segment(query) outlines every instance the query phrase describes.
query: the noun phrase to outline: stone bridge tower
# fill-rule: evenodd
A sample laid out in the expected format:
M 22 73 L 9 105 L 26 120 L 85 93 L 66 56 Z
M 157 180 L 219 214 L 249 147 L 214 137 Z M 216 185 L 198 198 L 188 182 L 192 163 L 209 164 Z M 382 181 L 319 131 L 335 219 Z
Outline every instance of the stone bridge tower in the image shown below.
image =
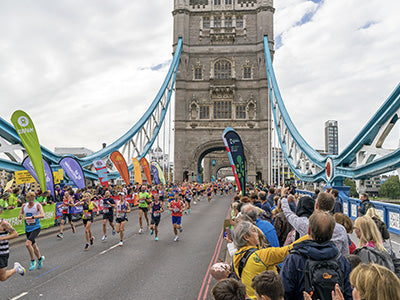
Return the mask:
M 206 157 L 219 157 L 224 149 L 222 138 L 223 130 L 228 126 L 234 128 L 240 135 L 244 144 L 247 161 L 248 181 L 265 180 L 271 182 L 270 162 L 271 136 L 271 119 L 263 44 L 263 36 L 268 34 L 271 52 L 273 48 L 273 15 L 274 11 L 272 0 L 175 0 L 173 13 L 174 19 L 174 48 L 179 37 L 183 37 L 183 47 L 176 82 L 175 105 L 175 132 L 174 177 L 177 181 L 196 179 L 201 168 L 200 163 Z M 227 157 L 225 161 L 218 164 L 230 166 Z M 211 170 L 205 170 L 204 174 L 210 174 Z

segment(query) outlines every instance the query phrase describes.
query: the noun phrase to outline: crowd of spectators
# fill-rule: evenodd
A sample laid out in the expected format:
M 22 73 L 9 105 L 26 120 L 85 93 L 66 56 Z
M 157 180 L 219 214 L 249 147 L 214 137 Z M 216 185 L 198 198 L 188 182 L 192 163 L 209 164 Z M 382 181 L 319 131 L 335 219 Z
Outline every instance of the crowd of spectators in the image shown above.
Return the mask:
M 275 300 L 318 299 L 322 300 L 363 299 L 379 300 L 400 299 L 400 262 L 391 247 L 390 236 L 385 223 L 380 219 L 366 193 L 360 196 L 362 202 L 359 211 L 359 216 L 354 222 L 347 216 L 343 214 L 343 208 L 339 193 L 336 189 L 328 189 L 324 192 L 317 190 L 313 197 L 298 195 L 294 187 L 285 187 L 281 189 L 260 185 L 247 188 L 245 197 L 235 196 L 232 203 L 231 226 L 226 228 L 226 236 L 228 251 L 227 261 L 233 263 L 220 263 L 219 267 L 212 265 L 211 274 L 218 282 L 210 292 L 215 299 L 252 299 Z M 353 231 L 358 238 L 354 241 L 350 238 Z

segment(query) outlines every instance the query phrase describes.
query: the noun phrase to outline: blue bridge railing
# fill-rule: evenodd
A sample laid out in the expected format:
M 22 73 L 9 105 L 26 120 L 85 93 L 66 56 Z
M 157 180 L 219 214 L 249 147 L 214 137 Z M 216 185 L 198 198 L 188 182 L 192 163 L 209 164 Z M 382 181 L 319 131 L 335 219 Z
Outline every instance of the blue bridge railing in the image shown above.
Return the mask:
M 393 204 L 375 201 L 371 201 L 374 205 L 377 213 L 387 226 L 389 231 L 396 234 L 400 235 L 400 205 Z M 349 187 L 344 186 L 340 187 L 333 187 L 339 191 L 339 195 L 342 200 L 343 209 L 343 213 L 348 216 L 354 221 L 358 216 L 358 209 L 360 206 L 361 201 L 359 199 L 351 198 L 349 195 Z M 300 194 L 306 194 L 312 196 L 315 194 L 309 191 L 303 190 L 296 190 Z

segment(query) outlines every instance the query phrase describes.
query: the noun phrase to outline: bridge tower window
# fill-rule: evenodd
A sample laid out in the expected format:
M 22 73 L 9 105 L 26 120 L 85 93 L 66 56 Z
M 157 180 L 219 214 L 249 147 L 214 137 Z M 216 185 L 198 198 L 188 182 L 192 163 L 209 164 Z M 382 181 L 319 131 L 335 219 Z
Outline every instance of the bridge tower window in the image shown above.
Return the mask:
M 243 28 L 243 16 L 237 16 L 236 19 L 236 28 L 240 29 Z
M 226 18 L 225 16 L 225 27 L 228 28 L 232 28 L 232 18 L 231 16 L 227 16 Z
M 219 60 L 221 61 L 217 61 L 214 66 L 214 75 L 215 79 L 230 79 L 232 75 L 231 64 L 229 61 L 225 60 Z
M 200 106 L 200 119 L 210 119 L 210 111 L 209 106 Z
M 214 28 L 221 28 L 221 17 L 219 16 L 215 17 L 214 18 Z
M 214 0 L 214 5 L 221 5 L 221 0 Z
M 246 105 L 237 105 L 236 108 L 236 119 L 246 119 Z
M 210 27 L 210 17 L 203 17 L 203 29 L 209 29 Z
M 214 104 L 214 119 L 231 119 L 232 115 L 232 102 L 230 101 L 215 101 Z
M 201 80 L 202 78 L 202 67 L 200 66 L 196 66 L 194 69 L 194 79 L 197 80 Z

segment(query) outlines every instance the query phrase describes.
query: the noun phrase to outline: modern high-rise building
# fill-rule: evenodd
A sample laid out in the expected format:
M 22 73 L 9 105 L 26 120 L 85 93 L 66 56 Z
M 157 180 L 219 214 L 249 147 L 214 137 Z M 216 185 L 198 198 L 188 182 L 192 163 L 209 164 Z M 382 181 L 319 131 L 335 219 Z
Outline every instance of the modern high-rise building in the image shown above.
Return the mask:
M 335 120 L 329 120 L 325 122 L 325 150 L 326 154 L 335 155 L 339 154 L 338 153 L 338 122 Z

